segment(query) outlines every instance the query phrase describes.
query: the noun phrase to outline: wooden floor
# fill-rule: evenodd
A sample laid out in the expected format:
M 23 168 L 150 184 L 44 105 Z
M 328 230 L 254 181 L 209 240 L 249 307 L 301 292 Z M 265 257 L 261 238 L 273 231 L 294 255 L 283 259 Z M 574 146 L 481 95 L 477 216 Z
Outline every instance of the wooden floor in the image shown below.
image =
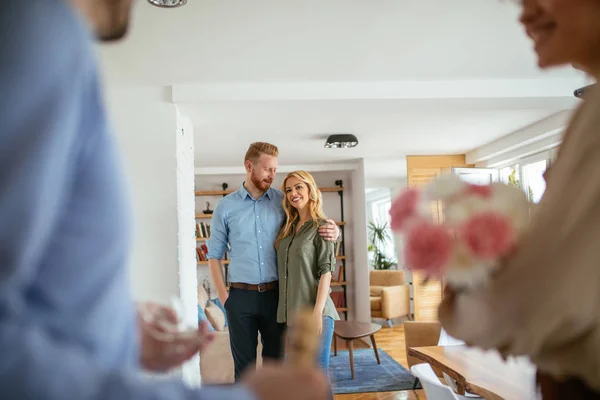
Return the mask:
M 399 324 L 390 329 L 386 325 L 375 335 L 377 347 L 383 350 L 395 360 L 403 366 L 408 369 L 406 357 L 405 341 L 403 325 Z M 369 400 L 373 399 L 382 400 L 425 400 L 426 398 L 422 390 L 411 391 L 366 393 L 335 395 L 335 400 Z M 367 344 L 357 339 L 354 344 L 354 348 L 369 348 Z M 345 346 L 342 340 L 338 340 L 338 349 L 344 349 Z

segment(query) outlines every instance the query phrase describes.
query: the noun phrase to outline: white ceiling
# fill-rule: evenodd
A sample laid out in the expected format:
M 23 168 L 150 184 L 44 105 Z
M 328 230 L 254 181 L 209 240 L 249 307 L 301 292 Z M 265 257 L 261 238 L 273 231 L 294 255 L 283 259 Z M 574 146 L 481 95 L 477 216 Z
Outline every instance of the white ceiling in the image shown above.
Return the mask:
M 463 153 L 553 113 L 548 110 L 475 110 L 468 108 L 450 110 L 407 107 L 404 100 L 333 100 L 329 101 L 232 102 L 212 102 L 182 109 L 187 114 L 194 115 L 195 129 L 201 139 L 196 144 L 198 148 L 196 164 L 200 166 L 236 166 L 240 164 L 249 143 L 253 141 L 267 141 L 277 144 L 280 150 L 280 163 L 296 165 L 307 163 L 311 164 L 360 158 L 380 158 L 402 157 L 406 154 L 431 154 L 432 148 L 441 153 Z M 359 138 L 359 146 L 349 149 L 326 149 L 324 145 L 328 132 L 352 132 Z M 215 149 L 224 147 L 226 142 L 226 151 L 205 151 L 204 148 Z M 225 142 L 226 138 L 237 139 Z
M 462 153 L 572 106 L 572 91 L 582 79 L 582 75 L 569 68 L 542 73 L 537 69 L 530 45 L 517 22 L 518 7 L 511 1 L 481 0 L 190 0 L 186 6 L 175 10 L 164 10 L 149 6 L 145 0 L 136 3 L 132 32 L 124 43 L 101 47 L 101 53 L 109 83 L 113 85 L 175 86 L 172 94 L 187 92 L 175 101 L 193 121 L 196 133 L 196 166 L 238 166 L 249 143 L 256 140 L 271 141 L 281 148 L 280 164 L 322 163 L 360 158 L 401 159 L 407 154 Z M 358 136 L 360 143 L 355 149 L 329 150 L 322 147 L 329 132 L 351 132 Z M 427 95 L 420 95 L 418 86 L 408 93 L 404 86 L 396 86 L 392 94 L 373 95 L 373 88 L 383 82 L 403 83 L 417 82 L 427 88 Z M 321 91 L 295 97 L 286 92 L 286 84 L 312 85 Z M 331 83 L 362 84 L 343 93 L 333 90 Z M 486 81 L 507 83 L 486 93 Z M 277 94 L 264 97 L 264 93 L 274 93 L 271 84 L 280 84 Z M 245 91 L 247 82 L 255 85 L 250 94 Z M 519 82 L 535 82 L 524 90 Z M 460 92 L 463 80 L 467 89 Z
M 171 10 L 152 7 L 144 0 L 137 0 L 131 32 L 126 43 L 104 47 L 110 79 L 124 83 L 164 84 L 204 81 L 255 81 L 278 82 L 378 80 L 382 81 L 506 77 L 519 78 L 541 76 L 535 65 L 530 45 L 517 21 L 519 8 L 512 1 L 480 0 L 190 0 L 186 6 Z M 561 71 L 560 75 L 570 75 L 570 71 Z

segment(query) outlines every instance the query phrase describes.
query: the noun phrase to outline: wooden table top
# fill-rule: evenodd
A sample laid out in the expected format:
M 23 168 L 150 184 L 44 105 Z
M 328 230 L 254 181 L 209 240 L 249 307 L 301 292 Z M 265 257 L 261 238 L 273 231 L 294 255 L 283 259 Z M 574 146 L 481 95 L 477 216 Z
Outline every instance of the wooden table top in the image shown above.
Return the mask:
M 381 326 L 376 324 L 370 323 L 364 323 L 352 321 L 335 321 L 334 328 L 334 334 L 343 339 L 355 339 L 364 337 L 372 335 L 381 329 Z
M 408 354 L 426 362 L 446 373 L 454 379 L 458 385 L 468 392 L 481 396 L 486 399 L 501 400 L 520 400 L 535 399 L 535 367 L 528 361 L 521 358 L 504 361 L 496 351 L 485 351 L 461 345 L 447 346 L 417 347 L 409 348 Z

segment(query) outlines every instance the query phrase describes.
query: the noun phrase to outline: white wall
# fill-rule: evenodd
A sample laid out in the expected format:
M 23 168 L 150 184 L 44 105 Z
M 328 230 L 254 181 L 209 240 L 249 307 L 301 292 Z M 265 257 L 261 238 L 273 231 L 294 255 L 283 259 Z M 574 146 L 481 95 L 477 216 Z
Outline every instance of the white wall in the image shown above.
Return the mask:
M 178 230 L 176 176 L 176 146 L 175 133 L 177 126 L 176 108 L 173 104 L 161 103 L 142 90 L 132 89 L 110 88 L 107 94 L 107 102 L 120 144 L 132 200 L 132 211 L 134 219 L 134 239 L 130 262 L 134 297 L 138 300 L 170 301 L 172 295 L 177 295 L 179 287 L 177 268 L 177 234 Z
M 365 185 L 366 181 L 365 172 L 365 164 L 363 158 L 357 162 L 357 167 L 352 173 L 352 195 L 353 203 L 355 208 L 353 212 L 354 229 L 353 233 L 354 241 L 354 259 L 355 265 L 352 277 L 355 285 L 348 288 L 354 300 L 354 307 L 355 311 L 354 316 L 357 321 L 364 322 L 370 322 L 370 298 L 369 275 L 367 243 L 367 229 L 366 208 Z
M 189 118 L 177 111 L 177 129 L 175 133 L 176 141 L 177 183 L 178 249 L 179 292 L 183 307 L 183 317 L 188 325 L 195 328 L 198 323 L 198 315 L 197 308 L 198 302 L 197 283 L 195 226 L 194 167 L 194 134 L 192 122 Z M 193 385 L 199 385 L 201 381 L 200 372 L 199 355 L 195 354 L 182 368 L 184 380 Z
M 186 121 L 178 119 L 175 105 L 161 101 L 161 90 L 108 87 L 106 97 L 109 111 L 120 147 L 131 198 L 134 229 L 133 246 L 129 262 L 134 299 L 168 302 L 174 297 L 182 296 L 189 302 L 196 285 L 195 279 L 189 277 L 195 274 L 195 269 L 179 274 L 179 244 L 180 220 L 178 216 L 177 159 L 177 138 L 178 124 L 186 125 Z M 199 382 L 199 366 L 197 359 L 186 364 L 182 370 L 187 382 L 193 384 Z M 193 191 L 193 148 L 192 158 L 189 164 L 190 172 L 189 196 Z M 191 198 L 189 202 L 193 214 L 193 202 Z M 182 371 L 176 370 L 174 375 L 181 375 Z M 193 296 L 194 310 L 197 296 Z M 189 134 L 193 144 L 193 132 Z M 184 305 L 189 308 L 189 303 Z
M 341 179 L 344 186 L 344 218 L 347 223 L 344 229 L 346 240 L 345 249 L 347 258 L 346 265 L 346 278 L 351 283 L 348 288 L 349 319 L 369 320 L 369 301 L 368 274 L 366 288 L 361 286 L 362 282 L 357 282 L 357 277 L 361 279 L 362 274 L 355 271 L 359 267 L 366 270 L 366 228 L 366 224 L 364 196 L 364 178 L 359 177 L 362 172 L 358 173 L 353 170 L 343 170 L 341 171 L 310 171 L 319 187 L 335 187 L 335 181 Z M 224 174 L 196 175 L 196 190 L 222 190 L 222 183 L 225 182 L 229 185 L 228 189 L 236 190 L 240 187 L 246 176 L 239 174 Z M 323 193 L 323 210 L 328 217 L 337 221 L 341 220 L 339 195 L 335 193 Z M 202 197 L 196 199 L 196 206 L 198 211 L 205 209 L 207 200 L 211 203 L 210 207 L 213 211 L 221 196 L 214 197 Z M 201 281 L 205 278 L 210 278 L 208 266 L 198 266 L 198 280 Z M 272 186 L 279 189 L 286 174 L 279 172 Z M 359 235 L 362 239 L 358 243 L 356 231 L 365 231 Z M 215 296 L 215 289 L 211 286 L 211 296 Z M 243 155 L 240 155 L 240 165 L 243 161 Z M 362 197 L 356 196 L 356 192 L 362 193 Z M 363 312 L 366 307 L 367 313 Z

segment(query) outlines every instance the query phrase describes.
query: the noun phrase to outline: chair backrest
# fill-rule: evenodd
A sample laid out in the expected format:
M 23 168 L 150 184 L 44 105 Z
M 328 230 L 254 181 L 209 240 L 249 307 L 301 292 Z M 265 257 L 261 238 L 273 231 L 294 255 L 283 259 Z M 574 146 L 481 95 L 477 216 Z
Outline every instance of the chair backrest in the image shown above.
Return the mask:
M 463 341 L 455 338 L 451 336 L 442 328 L 441 330 L 439 339 L 437 345 L 440 346 L 463 345 L 466 343 Z
M 405 284 L 405 276 L 404 271 L 400 270 L 370 270 L 370 286 L 394 286 L 401 285 Z
M 404 321 L 405 343 L 409 368 L 423 362 L 418 359 L 408 355 L 408 349 L 411 347 L 437 346 L 440 337 L 441 325 L 439 322 L 428 322 Z
M 459 398 L 452 390 L 450 387 L 442 384 L 429 364 L 423 363 L 411 367 L 412 374 L 419 379 L 422 387 L 428 400 L 458 400 Z

